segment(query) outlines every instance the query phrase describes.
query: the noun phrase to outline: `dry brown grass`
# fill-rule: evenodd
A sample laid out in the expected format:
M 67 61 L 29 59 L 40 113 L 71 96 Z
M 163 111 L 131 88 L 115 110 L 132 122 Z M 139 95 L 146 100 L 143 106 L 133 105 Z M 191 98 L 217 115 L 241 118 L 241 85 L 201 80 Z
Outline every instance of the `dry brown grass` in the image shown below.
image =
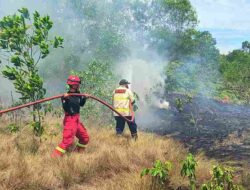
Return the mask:
M 170 174 L 170 182 L 172 188 L 176 188 L 182 185 L 187 187 L 188 181 L 180 176 L 180 164 L 187 154 L 187 150 L 179 143 L 169 138 L 160 137 L 152 134 L 139 133 L 139 138 L 137 142 L 131 141 L 128 134 L 122 137 L 118 138 L 114 135 L 114 129 L 97 127 L 87 127 L 89 131 L 91 139 L 88 148 L 84 154 L 69 153 L 62 158 L 57 159 L 53 159 L 49 156 L 61 139 L 61 127 L 60 123 L 62 119 L 48 118 L 46 123 L 47 127 L 47 132 L 42 139 L 42 143 L 37 139 L 33 137 L 31 129 L 27 127 L 16 134 L 0 131 L 0 189 L 10 190 L 15 189 L 27 189 L 31 190 L 44 189 L 62 189 L 79 190 L 83 189 L 94 190 L 111 190 L 124 189 L 128 190 L 139 189 L 149 189 L 150 183 L 150 178 L 146 177 L 140 178 L 140 173 L 143 168 L 147 167 L 151 167 L 153 162 L 157 159 L 164 161 L 168 160 L 172 162 L 174 167 Z M 209 170 L 212 168 L 213 161 L 206 159 L 202 154 L 195 156 L 198 161 L 197 176 L 198 183 L 204 182 L 210 178 Z M 0 118 L 1 128 L 8 124 Z M 53 134 L 59 134 L 54 137 Z

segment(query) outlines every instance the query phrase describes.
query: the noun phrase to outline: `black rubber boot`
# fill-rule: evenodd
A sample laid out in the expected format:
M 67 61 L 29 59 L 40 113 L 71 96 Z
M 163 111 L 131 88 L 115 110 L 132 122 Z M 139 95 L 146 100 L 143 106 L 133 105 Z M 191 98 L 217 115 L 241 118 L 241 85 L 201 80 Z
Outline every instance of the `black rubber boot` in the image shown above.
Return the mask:
M 136 142 L 138 140 L 138 136 L 137 133 L 135 133 L 130 136 L 132 136 L 132 140 L 133 138 Z

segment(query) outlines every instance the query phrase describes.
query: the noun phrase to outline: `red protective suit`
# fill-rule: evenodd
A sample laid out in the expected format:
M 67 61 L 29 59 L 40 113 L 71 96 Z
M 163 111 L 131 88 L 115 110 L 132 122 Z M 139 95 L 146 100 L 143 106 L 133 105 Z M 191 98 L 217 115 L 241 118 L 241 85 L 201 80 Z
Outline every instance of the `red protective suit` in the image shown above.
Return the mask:
M 83 96 L 73 96 L 75 95 L 69 96 L 68 94 L 73 93 L 80 93 L 79 88 L 80 83 L 81 85 L 81 81 L 79 77 L 70 75 L 68 78 L 67 83 L 69 85 L 70 89 L 67 94 L 64 95 L 61 99 L 62 100 L 62 104 L 65 114 L 64 120 L 63 123 L 64 127 L 63 132 L 63 137 L 62 141 L 56 148 L 52 154 L 52 157 L 55 157 L 62 156 L 67 150 L 74 142 L 74 137 L 76 136 L 79 140 L 79 141 L 76 146 L 76 151 L 81 152 L 84 150 L 89 141 L 89 136 L 86 129 L 82 123 L 80 121 L 80 107 L 83 107 L 85 103 L 87 98 Z
M 74 142 L 74 137 L 76 136 L 79 140 L 79 141 L 76 146 L 76 151 L 81 152 L 84 150 L 89 141 L 89 136 L 87 131 L 83 124 L 80 121 L 80 115 L 78 114 L 72 115 L 68 115 L 66 112 L 63 123 L 64 125 L 63 133 L 63 137 L 62 141 L 56 148 L 52 154 L 52 157 L 55 157 L 62 156 L 66 151 Z

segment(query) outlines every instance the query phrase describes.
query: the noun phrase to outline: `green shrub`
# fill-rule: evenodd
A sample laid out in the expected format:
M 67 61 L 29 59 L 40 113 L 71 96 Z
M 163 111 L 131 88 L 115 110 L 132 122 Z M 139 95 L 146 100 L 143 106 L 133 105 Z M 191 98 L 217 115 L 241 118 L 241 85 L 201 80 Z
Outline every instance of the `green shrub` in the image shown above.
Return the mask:
M 141 173 L 141 177 L 145 176 L 146 175 L 150 175 L 152 178 L 151 189 L 155 189 L 159 188 L 160 189 L 162 188 L 169 183 L 168 179 L 170 170 L 172 169 L 172 163 L 167 161 L 164 163 L 163 164 L 160 160 L 156 160 L 152 168 L 147 168 L 143 169 Z
M 230 167 L 218 166 L 214 166 L 213 169 L 213 174 L 211 179 L 207 184 L 203 184 L 201 188 L 201 190 L 239 190 L 244 189 L 238 185 L 235 184 L 233 180 L 233 169 Z
M 196 177 L 195 172 L 197 164 L 197 163 L 194 158 L 194 156 L 190 153 L 189 153 L 185 160 L 184 160 L 182 164 L 181 175 L 183 177 L 188 177 L 188 178 L 190 182 L 190 186 L 192 190 L 196 189 L 195 182 L 196 184 Z

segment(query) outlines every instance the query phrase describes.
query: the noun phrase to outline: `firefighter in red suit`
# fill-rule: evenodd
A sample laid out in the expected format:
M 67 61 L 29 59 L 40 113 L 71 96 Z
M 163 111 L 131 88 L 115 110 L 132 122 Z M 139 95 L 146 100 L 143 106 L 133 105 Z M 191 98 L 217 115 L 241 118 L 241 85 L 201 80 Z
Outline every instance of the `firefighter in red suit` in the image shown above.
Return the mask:
M 80 153 L 84 151 L 89 141 L 89 136 L 87 131 L 83 124 L 80 121 L 80 114 L 79 116 L 80 108 L 85 104 L 87 97 L 83 96 L 69 96 L 70 93 L 80 93 L 79 88 L 81 81 L 79 77 L 77 76 L 72 76 L 72 75 L 68 77 L 67 84 L 68 84 L 70 89 L 69 90 L 62 98 L 62 104 L 65 114 L 65 116 L 63 122 L 64 127 L 63 130 L 63 138 L 61 143 L 57 146 L 52 154 L 52 157 L 56 157 L 63 156 L 67 150 L 74 142 L 75 135 L 78 139 L 78 141 L 76 145 L 75 151 Z

